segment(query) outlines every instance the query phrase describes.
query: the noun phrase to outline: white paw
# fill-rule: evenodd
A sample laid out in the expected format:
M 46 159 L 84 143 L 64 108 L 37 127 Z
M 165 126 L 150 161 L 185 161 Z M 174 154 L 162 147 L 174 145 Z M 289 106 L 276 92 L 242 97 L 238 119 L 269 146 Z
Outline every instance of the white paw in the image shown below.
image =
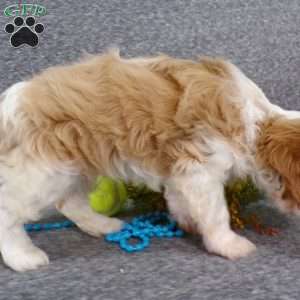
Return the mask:
M 2 257 L 5 264 L 11 268 L 16 271 L 22 272 L 35 269 L 41 266 L 49 264 L 49 259 L 46 253 L 34 245 L 30 245 L 30 246 L 15 248 L 10 247 L 5 249 L 4 247 L 2 250 Z
M 251 242 L 247 239 L 234 233 L 235 232 L 230 232 L 221 236 L 217 236 L 213 238 L 208 238 L 204 240 L 206 246 L 208 251 L 228 258 L 234 260 L 248 255 L 256 250 L 256 246 Z
M 97 237 L 104 235 L 102 234 L 106 234 L 118 231 L 123 227 L 123 222 L 120 220 L 116 218 L 111 218 L 99 215 L 99 216 L 93 218 L 87 219 L 83 222 L 77 223 L 77 226 L 82 230 L 90 235 Z

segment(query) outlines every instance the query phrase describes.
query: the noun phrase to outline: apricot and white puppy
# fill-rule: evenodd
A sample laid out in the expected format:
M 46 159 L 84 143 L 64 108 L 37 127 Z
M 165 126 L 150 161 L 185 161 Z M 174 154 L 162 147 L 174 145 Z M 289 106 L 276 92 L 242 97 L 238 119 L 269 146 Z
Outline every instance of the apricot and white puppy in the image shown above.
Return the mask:
M 164 56 L 150 58 L 122 59 L 116 52 L 89 58 L 76 64 L 51 68 L 29 80 L 13 86 L 1 95 L 0 114 L 0 247 L 4 262 L 16 271 L 30 270 L 49 263 L 48 257 L 42 250 L 33 245 L 23 228 L 23 223 L 39 219 L 45 210 L 54 206 L 89 234 L 96 236 L 120 229 L 122 225 L 121 221 L 96 214 L 89 208 L 86 195 L 97 174 L 139 183 L 143 182 L 156 191 L 164 191 L 170 211 L 182 227 L 200 233 L 208 251 L 233 259 L 245 256 L 255 249 L 254 244 L 231 230 L 229 216 L 224 195 L 224 184 L 233 178 L 249 175 L 262 187 L 286 210 L 297 210 L 300 199 L 300 189 L 297 185 L 300 170 L 298 150 L 300 143 L 300 123 L 297 112 L 289 113 L 270 103 L 259 88 L 232 64 L 221 60 L 205 59 L 198 61 L 179 60 Z

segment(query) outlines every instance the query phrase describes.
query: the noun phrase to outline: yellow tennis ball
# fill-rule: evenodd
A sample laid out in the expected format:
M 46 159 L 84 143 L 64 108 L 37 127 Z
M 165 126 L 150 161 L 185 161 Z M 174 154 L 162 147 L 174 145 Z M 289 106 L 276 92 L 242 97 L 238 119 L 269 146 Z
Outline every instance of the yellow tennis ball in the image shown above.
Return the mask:
M 127 191 L 124 183 L 119 181 L 115 181 L 108 177 L 99 177 L 97 181 L 95 189 L 88 195 L 90 205 L 93 210 L 104 215 L 111 216 L 119 212 L 122 208 L 127 198 Z

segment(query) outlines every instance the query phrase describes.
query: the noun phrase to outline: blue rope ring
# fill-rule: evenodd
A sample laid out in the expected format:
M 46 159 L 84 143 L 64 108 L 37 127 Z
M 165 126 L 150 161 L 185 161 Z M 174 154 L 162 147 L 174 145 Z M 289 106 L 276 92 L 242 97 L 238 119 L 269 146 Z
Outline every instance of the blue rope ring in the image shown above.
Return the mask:
M 140 251 L 144 249 L 149 246 L 150 242 L 149 236 L 138 233 L 133 233 L 128 237 L 124 236 L 119 240 L 120 248 L 128 252 L 133 252 Z M 138 239 L 141 241 L 134 244 L 133 244 L 129 242 L 134 238 Z
M 106 241 L 111 242 L 118 243 L 121 249 L 126 251 L 130 253 L 143 250 L 150 245 L 150 237 L 155 237 L 160 238 L 165 237 L 169 238 L 176 237 L 183 237 L 183 231 L 177 227 L 176 222 L 169 217 L 166 213 L 157 212 L 155 213 L 136 217 L 129 223 L 125 224 L 123 228 L 118 232 L 107 234 L 105 237 Z M 133 245 L 129 243 L 131 238 L 136 238 L 140 240 L 140 242 Z

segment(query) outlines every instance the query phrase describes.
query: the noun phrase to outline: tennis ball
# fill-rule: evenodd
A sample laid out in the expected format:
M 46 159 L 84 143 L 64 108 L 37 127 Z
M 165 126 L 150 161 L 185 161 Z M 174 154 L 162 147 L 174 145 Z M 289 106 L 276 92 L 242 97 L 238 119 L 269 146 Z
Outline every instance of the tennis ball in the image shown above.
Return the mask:
M 108 177 L 99 177 L 96 183 L 95 189 L 88 195 L 89 201 L 91 207 L 95 212 L 110 216 L 114 215 L 119 212 L 123 207 L 126 201 L 127 197 L 127 191 L 125 185 L 120 181 L 115 181 Z

